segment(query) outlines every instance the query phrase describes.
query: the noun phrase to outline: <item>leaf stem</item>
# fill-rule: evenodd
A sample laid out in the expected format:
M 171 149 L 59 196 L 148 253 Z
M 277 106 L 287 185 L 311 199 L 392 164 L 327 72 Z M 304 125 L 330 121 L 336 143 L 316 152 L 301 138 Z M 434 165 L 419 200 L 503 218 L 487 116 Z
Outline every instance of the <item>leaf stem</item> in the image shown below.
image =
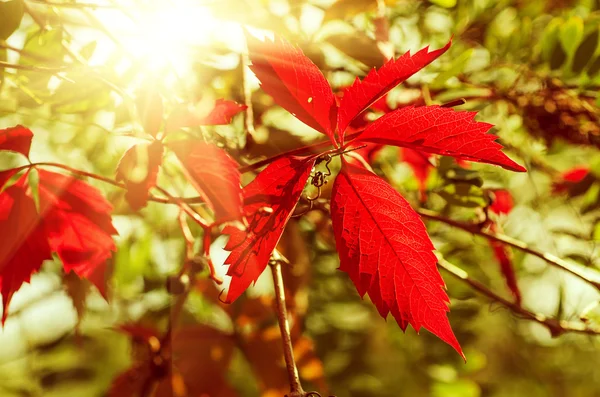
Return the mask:
M 289 323 L 287 317 L 287 311 L 285 301 L 285 293 L 281 268 L 281 260 L 277 259 L 273 259 L 269 262 L 272 271 L 276 300 L 275 298 L 277 316 L 282 339 L 284 355 L 290 386 L 290 394 L 285 397 L 304 397 L 305 393 L 302 388 L 296 363 L 294 357 L 293 348 Z
M 577 266 L 562 259 L 550 253 L 539 251 L 531 247 L 526 243 L 503 234 L 482 230 L 475 224 L 469 224 L 457 221 L 444 217 L 437 213 L 426 209 L 417 209 L 416 211 L 423 217 L 429 219 L 445 223 L 449 225 L 463 230 L 475 235 L 478 235 L 494 241 L 500 242 L 537 257 L 545 261 L 549 264 L 565 271 L 579 278 L 599 290 L 600 290 L 600 273 L 587 268 L 581 269 Z
M 510 301 L 496 294 L 483 284 L 478 281 L 471 278 L 467 272 L 442 258 L 438 258 L 438 265 L 454 277 L 467 284 L 481 294 L 509 309 L 511 311 L 520 317 L 524 319 L 536 322 L 544 326 L 549 330 L 553 337 L 559 336 L 565 333 L 575 333 L 591 335 L 600 335 L 600 329 L 590 327 L 580 323 L 565 321 L 549 317 L 542 314 L 529 311 L 518 304 Z

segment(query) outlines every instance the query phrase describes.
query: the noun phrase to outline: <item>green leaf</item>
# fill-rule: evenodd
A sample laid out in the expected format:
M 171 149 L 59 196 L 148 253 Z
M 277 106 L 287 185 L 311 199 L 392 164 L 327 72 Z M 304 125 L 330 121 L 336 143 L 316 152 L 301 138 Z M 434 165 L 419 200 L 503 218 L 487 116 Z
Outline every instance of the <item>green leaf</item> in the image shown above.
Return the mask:
M 475 50 L 471 48 L 464 52 L 455 59 L 452 62 L 448 69 L 438 74 L 431 84 L 432 88 L 443 87 L 447 80 L 461 73 L 464 69 L 466 65 L 471 58 Z
M 429 0 L 429 2 L 435 5 L 446 8 L 451 8 L 456 6 L 457 2 L 457 0 Z
M 583 41 L 576 51 L 573 60 L 572 67 L 572 71 L 577 74 L 582 72 L 585 67 L 595 54 L 598 44 L 598 30 L 593 30 Z
M 584 30 L 584 26 L 582 18 L 577 16 L 573 16 L 565 23 L 560 27 L 559 34 L 559 39 L 562 47 L 569 56 L 570 58 L 574 54 L 577 48 L 581 42 L 583 38 Z
M 487 203 L 487 199 L 482 189 L 474 185 L 466 183 L 456 183 L 445 186 L 442 190 L 436 192 L 450 204 L 461 207 L 471 208 L 484 207 Z
M 13 0 L 4 2 L 0 1 L 0 39 L 5 40 L 13 34 L 20 25 L 24 14 L 24 5 L 23 0 Z

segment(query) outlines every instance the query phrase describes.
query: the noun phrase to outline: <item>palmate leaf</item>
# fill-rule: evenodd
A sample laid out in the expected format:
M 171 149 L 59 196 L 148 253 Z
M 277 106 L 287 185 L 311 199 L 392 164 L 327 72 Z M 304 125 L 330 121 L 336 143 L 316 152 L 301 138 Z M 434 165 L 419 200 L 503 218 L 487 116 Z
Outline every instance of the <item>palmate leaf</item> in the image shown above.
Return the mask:
M 112 235 L 117 233 L 112 225 L 110 216 L 111 206 L 96 189 L 75 178 L 38 169 L 39 181 L 39 214 L 32 196 L 31 188 L 27 185 L 28 173 L 23 174 L 15 183 L 0 193 L 0 279 L 3 301 L 3 322 L 8 314 L 7 309 L 12 296 L 24 282 L 29 282 L 31 275 L 39 270 L 44 261 L 52 259 L 51 252 L 55 252 L 63 263 L 64 270 L 68 273 L 72 271 L 80 277 L 85 277 L 95 284 L 101 293 L 106 297 L 105 273 L 107 261 L 115 249 Z
M 297 48 L 281 38 L 275 37 L 274 41 L 267 40 L 263 42 L 247 35 L 249 53 L 252 64 L 251 69 L 260 81 L 262 89 L 274 98 L 276 103 L 287 110 L 305 124 L 329 136 L 331 140 L 335 142 L 336 104 L 334 95 L 327 81 L 317 66 Z
M 238 164 L 223 150 L 212 144 L 197 140 L 174 141 L 167 145 L 176 155 L 190 177 L 189 179 L 205 201 L 214 212 L 217 223 L 242 219 L 242 192 L 240 180 L 241 176 L 238 170 Z
M 396 110 L 381 117 L 374 122 L 360 135 L 355 139 L 358 141 L 384 144 L 405 147 L 429 153 L 451 156 L 460 159 L 497 165 L 509 170 L 523 172 L 527 170 L 509 158 L 501 151 L 502 146 L 496 142 L 497 136 L 485 133 L 493 126 L 491 124 L 473 121 L 476 112 L 456 111 L 452 109 L 433 106 L 414 107 L 410 106 Z
M 436 267 L 437 260 L 432 252 L 434 248 L 420 218 L 401 195 L 382 179 L 364 168 L 344 161 L 343 167 L 333 186 L 331 212 L 337 249 L 340 256 L 340 269 L 348 273 L 362 297 L 367 292 L 384 319 L 390 312 L 404 331 L 409 323 L 417 331 L 423 326 L 442 339 L 464 356 L 447 318 L 449 300 L 444 290 L 444 283 Z
M 231 251 L 225 262 L 229 267 L 227 274 L 232 278 L 226 301 L 231 303 L 240 296 L 252 283 L 256 281 L 267 265 L 271 256 L 298 201 L 315 162 L 314 158 L 284 157 L 272 163 L 244 188 L 244 213 L 249 224 L 246 230 L 241 230 L 233 226 L 226 227 L 222 233 L 231 236 L 224 250 Z

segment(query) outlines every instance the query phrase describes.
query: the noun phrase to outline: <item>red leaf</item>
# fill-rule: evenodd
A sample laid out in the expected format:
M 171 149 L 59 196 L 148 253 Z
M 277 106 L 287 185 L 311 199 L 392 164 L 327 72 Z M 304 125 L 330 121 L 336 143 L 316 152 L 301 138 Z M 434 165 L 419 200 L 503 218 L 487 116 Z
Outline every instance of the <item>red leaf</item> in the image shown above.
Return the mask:
M 429 160 L 432 155 L 425 153 L 419 151 L 401 147 L 399 153 L 402 160 L 410 166 L 417 181 L 419 186 L 420 198 L 421 202 L 426 201 L 426 181 L 433 167 Z
M 585 179 L 590 173 L 590 168 L 586 166 L 578 166 L 564 172 L 560 174 L 559 178 L 553 183 L 552 189 L 554 194 L 558 194 L 567 192 Z
M 250 67 L 260 81 L 262 89 L 274 99 L 276 103 L 287 110 L 302 122 L 315 129 L 326 134 L 334 143 L 335 139 L 334 135 L 336 120 L 336 103 L 334 95 L 327 81 L 317 66 L 300 50 L 281 38 L 275 37 L 274 41 L 267 39 L 264 43 L 247 34 L 248 47 L 252 66 Z
M 41 221 L 36 209 L 35 203 L 28 193 L 26 185 L 27 174 L 23 174 L 15 184 L 5 189 L 0 195 L 0 285 L 3 303 L 2 325 L 4 323 L 8 314 L 8 306 L 13 295 L 24 282 L 29 282 L 31 274 L 39 270 L 44 260 L 52 259 L 50 250 Z
M 493 196 L 493 201 L 489 208 L 493 212 L 497 214 L 508 214 L 512 209 L 514 205 L 512 197 L 509 191 L 502 189 L 492 190 Z
M 144 87 L 137 93 L 136 104 L 138 114 L 145 132 L 155 137 L 160 129 L 163 119 L 163 114 L 164 110 L 162 96 L 154 89 Z
M 45 229 L 51 250 L 56 253 L 62 261 L 65 272 L 73 271 L 80 277 L 85 277 L 94 283 L 102 294 L 106 297 L 105 274 L 107 262 L 117 248 L 111 236 L 117 233 L 112 224 L 110 214 L 112 207 L 100 193 L 99 191 L 86 183 L 73 177 L 38 169 L 39 179 L 39 187 L 40 210 L 43 215 Z
M 154 141 L 149 144 L 138 144 L 133 146 L 127 150 L 117 165 L 116 180 L 124 182 L 127 189 L 126 198 L 132 209 L 136 211 L 146 206 L 148 199 L 148 193 L 151 188 L 155 187 L 159 169 L 162 162 L 163 148 L 162 143 L 158 141 Z
M 522 298 L 518 285 L 514 268 L 512 261 L 512 252 L 509 247 L 502 243 L 497 241 L 490 241 L 490 244 L 493 250 L 494 255 L 500 266 L 501 272 L 511 293 L 515 299 L 516 303 L 520 305 Z M 500 227 L 495 223 L 491 223 L 489 228 L 491 232 L 497 233 L 502 231 Z
M 450 40 L 443 48 L 429 52 L 429 47 L 426 47 L 411 56 L 410 52 L 406 52 L 403 56 L 395 60 L 391 60 L 378 69 L 372 69 L 369 74 L 361 81 L 358 77 L 351 87 L 347 88 L 341 101 L 338 113 L 338 130 L 343 141 L 344 133 L 347 127 L 354 119 L 371 106 L 390 90 L 410 77 L 432 62 L 448 50 L 451 44 Z
M 405 147 L 426 152 L 455 157 L 461 159 L 498 165 L 509 170 L 523 172 L 527 170 L 514 162 L 501 151 L 502 146 L 496 142 L 497 136 L 486 133 L 493 125 L 474 121 L 475 112 L 461 112 L 437 106 L 417 107 L 410 106 L 389 113 L 376 120 L 356 139 L 360 141 L 371 142 Z
M 176 107 L 167 120 L 165 129 L 168 133 L 182 128 L 191 127 L 195 127 L 205 125 L 225 125 L 230 123 L 233 117 L 247 108 L 247 105 L 241 105 L 233 101 L 218 99 L 210 110 L 190 108 L 188 104 L 182 104 Z
M 450 326 L 447 316 L 449 299 L 444 290 L 445 285 L 436 267 L 437 259 L 432 252 L 434 248 L 420 218 L 401 195 L 381 178 L 363 168 L 344 161 L 343 167 L 333 186 L 331 211 L 336 244 L 340 257 L 340 269 L 348 273 L 362 297 L 367 292 L 384 319 L 390 311 L 404 331 L 409 323 L 417 332 L 423 326 L 463 354 Z
M 17 125 L 17 126 L 0 130 L 0 150 L 14 151 L 22 154 L 26 157 L 29 157 L 29 153 L 33 134 L 31 130 L 21 125 Z
M 8 170 L 0 171 L 0 192 L 8 182 L 18 171 L 19 170 L 14 169 L 10 169 Z
M 214 211 L 217 223 L 234 220 L 241 219 L 242 215 L 242 192 L 238 164 L 224 151 L 215 145 L 195 140 L 186 140 L 169 143 L 168 146 L 176 155 L 193 182 L 195 188 L 210 207 Z
M 244 213 L 249 223 L 247 230 L 241 230 L 233 226 L 228 226 L 223 230 L 223 234 L 229 234 L 230 238 L 224 250 L 232 251 L 224 263 L 230 266 L 227 274 L 232 277 L 227 297 L 227 302 L 233 302 L 246 290 L 251 283 L 256 281 L 266 267 L 271 256 L 298 201 L 315 162 L 315 158 L 283 157 L 273 162 L 248 185 L 244 189 Z

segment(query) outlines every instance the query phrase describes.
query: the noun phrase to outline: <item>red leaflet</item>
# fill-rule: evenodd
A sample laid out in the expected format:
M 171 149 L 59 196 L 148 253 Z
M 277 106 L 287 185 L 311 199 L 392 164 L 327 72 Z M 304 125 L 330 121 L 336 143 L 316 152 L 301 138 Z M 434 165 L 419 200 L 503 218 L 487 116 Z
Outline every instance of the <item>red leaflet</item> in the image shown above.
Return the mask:
M 24 282 L 29 282 L 31 274 L 38 271 L 44 260 L 52 259 L 50 248 L 47 241 L 41 219 L 38 214 L 33 200 L 27 193 L 26 186 L 27 174 L 23 174 L 15 184 L 5 189 L 0 195 L 0 283 L 3 305 L 2 325 L 4 323 L 8 314 L 8 306 L 14 292 L 16 292 Z
M 110 213 L 113 207 L 101 196 L 99 191 L 86 183 L 73 177 L 38 169 L 39 179 L 39 189 L 40 210 L 43 217 L 44 228 L 51 250 L 56 253 L 62 261 L 65 272 L 73 271 L 80 277 L 85 277 L 95 284 L 101 293 L 106 296 L 105 276 L 106 264 L 116 247 L 111 235 L 118 234 L 112 225 Z
M 399 152 L 401 160 L 409 164 L 419 185 L 420 199 L 422 203 L 426 200 L 426 181 L 433 167 L 429 160 L 432 155 L 425 153 L 419 151 L 401 147 Z
M 511 293 L 515 299 L 516 303 L 520 305 L 522 299 L 520 290 L 518 285 L 514 268 L 512 261 L 512 253 L 511 248 L 500 242 L 490 240 L 490 244 L 494 253 L 496 259 L 500 265 L 500 270 Z M 496 223 L 491 223 L 489 227 L 490 231 L 497 233 L 502 232 L 502 228 Z
M 229 234 L 230 238 L 224 250 L 232 251 L 224 263 L 229 266 L 227 274 L 232 277 L 226 301 L 233 302 L 246 290 L 251 283 L 256 281 L 267 265 L 269 260 L 298 201 L 315 162 L 315 158 L 283 157 L 273 162 L 249 184 L 244 189 L 244 213 L 249 223 L 247 230 L 241 230 L 233 226 L 228 226 L 223 230 L 223 234 Z
M 242 193 L 238 165 L 226 152 L 214 145 L 196 140 L 186 140 L 169 143 L 168 147 L 174 152 L 190 176 L 190 180 L 194 181 L 194 186 L 202 197 L 215 213 L 216 222 L 220 223 L 226 221 L 241 219 L 242 215 Z
M 502 189 L 492 190 L 493 196 L 493 201 L 489 208 L 493 212 L 497 214 L 508 214 L 512 209 L 514 205 L 512 197 L 509 191 Z
M 340 269 L 348 273 L 361 295 L 368 293 L 384 319 L 390 311 L 404 331 L 409 323 L 417 330 L 424 327 L 442 339 L 463 355 L 458 342 L 452 331 L 447 317 L 449 299 L 444 290 L 444 283 L 436 267 L 437 259 L 432 252 L 434 248 L 420 218 L 398 192 L 382 179 L 361 167 L 345 162 L 333 186 L 331 209 L 336 244 L 340 257 Z
M 133 210 L 138 210 L 146 206 L 148 198 L 148 191 L 156 185 L 159 168 L 162 162 L 163 148 L 162 143 L 158 141 L 154 141 L 149 144 L 138 144 L 133 146 L 127 150 L 117 165 L 116 180 L 124 182 L 127 189 L 126 198 Z
M 18 171 L 14 169 L 10 169 L 8 170 L 0 171 L 0 191 L 2 191 L 2 190 L 6 184 Z
M 443 48 L 430 52 L 428 46 L 411 56 L 409 51 L 396 60 L 390 60 L 378 70 L 372 69 L 369 73 L 362 81 L 357 78 L 353 84 L 345 92 L 340 104 L 338 115 L 338 130 L 340 134 L 340 138 L 343 142 L 345 129 L 350 123 L 350 122 L 373 104 L 390 90 L 410 77 L 432 62 L 449 49 L 451 42 L 450 40 Z
M 579 166 L 568 170 L 562 173 L 558 179 L 553 183 L 552 189 L 554 194 L 558 194 L 567 192 L 576 185 L 584 180 L 590 173 L 589 167 L 585 166 Z
M 334 134 L 336 121 L 336 102 L 332 91 L 328 83 L 316 65 L 299 50 L 286 41 L 277 37 L 273 41 L 267 40 L 262 42 L 246 34 L 250 58 L 252 62 L 251 68 L 261 83 L 262 89 L 272 97 L 276 103 L 287 110 L 302 122 L 315 129 L 326 134 L 333 142 L 335 138 Z
M 22 154 L 28 158 L 33 134 L 28 128 L 17 124 L 17 126 L 0 130 L 0 150 L 5 150 L 17 152 Z
M 229 124 L 234 116 L 246 109 L 247 105 L 241 105 L 233 101 L 218 99 L 215 103 L 213 108 L 208 112 L 192 108 L 185 104 L 176 107 L 167 120 L 165 129 L 167 133 L 186 127 L 195 127 L 203 125 L 222 125 Z
M 455 157 L 461 159 L 498 165 L 509 170 L 523 172 L 527 170 L 514 162 L 501 151 L 502 146 L 496 142 L 497 136 L 486 133 L 493 125 L 474 121 L 475 112 L 461 112 L 437 106 L 415 107 L 410 106 L 394 111 L 383 116 L 371 124 L 356 140 L 406 147 L 426 152 Z

